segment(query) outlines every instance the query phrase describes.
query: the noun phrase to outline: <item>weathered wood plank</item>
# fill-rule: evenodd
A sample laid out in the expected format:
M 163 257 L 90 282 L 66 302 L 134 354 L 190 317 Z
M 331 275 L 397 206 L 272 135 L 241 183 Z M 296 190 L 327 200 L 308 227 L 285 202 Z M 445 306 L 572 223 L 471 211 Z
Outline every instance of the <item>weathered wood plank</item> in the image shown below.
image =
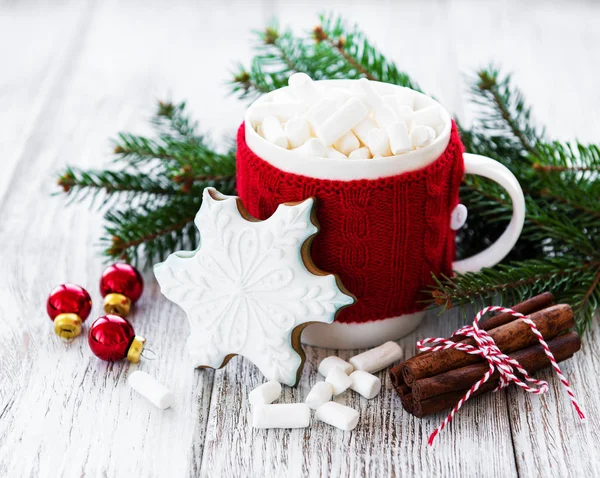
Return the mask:
M 173 408 L 162 413 L 131 392 L 126 383 L 128 363 L 107 365 L 92 356 L 83 336 L 68 346 L 58 342 L 43 309 L 48 291 L 60 282 L 71 281 L 87 286 L 96 303 L 90 321 L 102 313 L 97 285 L 102 268 L 97 241 L 100 234 L 101 216 L 82 207 L 65 208 L 65 200 L 52 198 L 55 170 L 67 162 L 84 167 L 99 167 L 105 163 L 110 149 L 109 138 L 122 129 L 144 130 L 154 101 L 173 88 L 194 100 L 221 97 L 226 70 L 234 51 L 214 63 L 222 77 L 196 59 L 198 52 L 229 28 L 241 31 L 241 25 L 231 21 L 223 28 L 231 4 L 216 8 L 212 15 L 181 4 L 165 12 L 112 2 L 96 6 L 91 19 L 68 47 L 70 52 L 52 85 L 51 92 L 30 126 L 21 151 L 14 150 L 16 171 L 7 185 L 7 196 L 0 207 L 2 252 L 0 263 L 2 267 L 0 311 L 0 391 L 0 475 L 5 476 L 120 476 L 128 474 L 142 476 L 195 475 L 199 472 L 212 380 L 211 374 L 198 374 L 188 367 L 182 348 L 189 330 L 180 312 L 161 297 L 151 275 L 146 275 L 148 287 L 132 320 L 139 334 L 145 335 L 161 359 L 139 365 L 173 389 L 177 397 Z M 55 18 L 58 28 L 66 28 L 73 17 Z M 216 108 L 208 114 L 196 114 L 200 119 L 223 114 Z M 234 128 L 239 119 L 229 117 L 228 128 Z M 213 48 L 211 59 L 216 59 L 220 52 Z
M 250 408 L 247 399 L 247 394 L 264 380 L 255 367 L 238 356 L 225 369 L 216 372 L 202 468 L 203 476 L 241 476 L 245 473 L 251 476 L 337 476 L 342 477 L 375 476 L 485 476 L 493 471 L 500 476 L 516 476 L 512 446 L 504 393 L 480 397 L 468 404 L 454 422 L 439 438 L 434 449 L 427 447 L 427 439 L 444 415 L 438 415 L 420 420 L 404 412 L 386 374 L 382 372 L 378 374 L 384 382 L 381 394 L 370 402 L 349 390 L 335 400 L 359 410 L 362 418 L 354 432 L 343 432 L 313 419 L 310 428 L 297 430 L 253 430 L 249 421 Z M 295 389 L 285 388 L 279 403 L 302 402 L 315 382 L 324 379 L 317 374 L 318 362 L 335 351 L 308 347 L 307 360 L 300 385 Z M 432 312 L 419 330 L 401 341 L 408 356 L 413 355 L 416 339 L 427 336 L 450 333 L 462 324 L 462 317 L 456 310 L 439 317 Z M 343 351 L 338 354 L 346 360 L 357 352 Z
M 65 74 L 65 69 L 71 65 L 70 59 L 77 45 L 73 40 L 80 37 L 88 24 L 93 13 L 90 2 L 70 2 L 51 8 L 34 9 L 31 5 L 11 4 L 0 6 L 0 94 L 0 155 L 2 163 L 2 173 L 0 177 L 0 204 L 10 181 L 15 167 L 28 141 L 37 133 L 35 129 L 40 115 L 52 100 Z
M 338 399 L 361 410 L 361 423 L 353 433 L 344 433 L 316 421 L 306 430 L 253 431 L 248 424 L 247 393 L 264 380 L 250 363 L 237 357 L 221 372 L 189 370 L 182 348 L 189 329 L 180 310 L 161 297 L 150 275 L 146 275 L 148 287 L 132 319 L 138 333 L 146 335 L 160 360 L 139 365 L 175 390 L 176 404 L 162 413 L 131 392 L 125 382 L 128 364 L 104 364 L 91 355 L 83 338 L 68 346 L 55 340 L 43 306 L 50 287 L 67 280 L 87 285 L 95 300 L 93 316 L 101 315 L 97 281 L 102 268 L 96 244 L 101 231 L 99 218 L 82 207 L 65 208 L 62 199 L 49 200 L 54 170 L 67 162 L 85 167 L 102 167 L 111 148 L 107 139 L 122 129 L 146 130 L 145 118 L 156 98 L 186 98 L 195 116 L 216 138 L 233 132 L 243 116 L 244 104 L 226 96 L 229 67 L 250 55 L 250 28 L 261 28 L 273 13 L 299 28 L 310 28 L 323 5 L 316 1 L 290 6 L 282 2 L 197 4 L 175 3 L 168 8 L 111 1 L 80 6 L 68 4 L 39 11 L 36 4 L 3 4 L 0 8 L 0 44 L 0 59 L 12 69 L 0 73 L 0 149 L 3 165 L 0 192 L 0 322 L 0 476 L 118 476 L 129 474 L 144 476 L 256 476 L 385 476 L 389 475 L 510 476 L 520 475 L 598 475 L 599 462 L 591 446 L 598 442 L 596 382 L 598 325 L 584 341 L 584 351 L 564 367 L 590 417 L 586 425 L 579 425 L 561 389 L 550 375 L 554 390 L 539 399 L 514 390 L 471 400 L 439 438 L 433 451 L 426 446 L 427 437 L 445 415 L 419 420 L 405 414 L 384 375 L 384 392 L 370 403 L 348 391 Z M 600 101 L 593 82 L 597 74 L 598 33 L 593 25 L 599 7 L 589 2 L 522 5 L 515 1 L 500 4 L 473 1 L 357 3 L 337 2 L 334 7 L 360 26 L 429 92 L 455 113 L 464 114 L 461 75 L 492 59 L 509 68 L 551 133 L 596 140 Z M 420 330 L 401 341 L 410 356 L 418 337 L 448 334 L 462 324 L 455 310 L 438 318 L 432 313 Z M 298 389 L 286 389 L 282 401 L 302 401 L 315 381 L 318 362 L 331 351 L 309 349 L 306 369 Z

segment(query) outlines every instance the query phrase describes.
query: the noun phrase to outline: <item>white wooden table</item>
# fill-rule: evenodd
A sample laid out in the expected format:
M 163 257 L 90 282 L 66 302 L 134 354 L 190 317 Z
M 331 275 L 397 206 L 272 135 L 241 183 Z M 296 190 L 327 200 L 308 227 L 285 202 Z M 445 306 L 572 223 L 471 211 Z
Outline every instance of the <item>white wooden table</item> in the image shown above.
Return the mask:
M 183 313 L 160 295 L 152 276 L 146 273 L 147 289 L 132 319 L 137 331 L 148 338 L 161 360 L 140 365 L 176 391 L 175 406 L 161 412 L 133 393 L 124 381 L 133 364 L 100 362 L 92 355 L 82 337 L 68 346 L 55 339 L 43 305 L 50 289 L 68 280 L 88 287 L 95 300 L 93 315 L 101 315 L 97 282 L 103 267 L 97 244 L 101 231 L 101 217 L 82 206 L 65 207 L 64 198 L 53 198 L 56 170 L 67 163 L 85 167 L 101 167 L 109 162 L 110 138 L 122 129 L 144 132 L 156 98 L 187 99 L 194 114 L 216 138 L 234 133 L 246 104 L 227 96 L 225 83 L 236 61 L 250 59 L 250 29 L 262 27 L 273 15 L 301 30 L 313 27 L 323 2 L 244 1 L 196 2 L 118 2 L 112 0 L 50 3 L 0 1 L 0 442 L 0 476 L 109 476 L 253 476 L 257 477 L 336 476 L 600 476 L 599 332 L 597 321 L 584 339 L 583 348 L 564 368 L 590 418 L 580 425 L 562 389 L 550 373 L 540 374 L 552 383 L 550 393 L 538 398 L 513 389 L 469 402 L 431 450 L 425 440 L 444 415 L 419 420 L 404 412 L 384 373 L 384 391 L 372 402 L 348 394 L 347 403 L 361 411 L 361 422 L 353 433 L 344 433 L 318 422 L 306 430 L 254 431 L 248 425 L 247 393 L 263 379 L 250 363 L 237 357 L 221 372 L 193 370 L 186 364 L 183 348 L 188 329 Z M 434 2 L 334 2 L 333 6 L 364 28 L 379 45 L 455 114 L 468 119 L 464 75 L 493 60 L 511 71 L 553 136 L 598 142 L 600 131 L 600 28 L 600 6 L 591 2 L 495 2 L 442 0 Z M 433 312 L 420 329 L 400 342 L 411 355 L 420 337 L 447 335 L 463 323 L 459 313 L 450 312 L 439 317 Z M 285 390 L 285 401 L 302 400 L 317 379 L 316 364 L 331 351 L 308 348 L 306 367 L 299 387 Z

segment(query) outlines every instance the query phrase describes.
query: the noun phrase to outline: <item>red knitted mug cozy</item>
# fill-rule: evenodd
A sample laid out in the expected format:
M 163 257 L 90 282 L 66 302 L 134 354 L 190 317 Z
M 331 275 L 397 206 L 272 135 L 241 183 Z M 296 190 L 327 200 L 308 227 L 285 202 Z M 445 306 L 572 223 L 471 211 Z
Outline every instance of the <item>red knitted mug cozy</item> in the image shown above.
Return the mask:
M 310 196 L 317 197 L 316 213 L 321 229 L 312 244 L 312 256 L 315 263 L 322 270 L 338 274 L 345 287 L 357 297 L 357 303 L 340 311 L 337 321 L 346 323 L 375 321 L 424 310 L 426 295 L 422 292 L 433 284 L 432 273 L 452 275 L 452 265 L 455 255 L 455 232 L 450 229 L 451 214 L 459 200 L 459 186 L 464 173 L 463 148 L 454 122 L 448 147 L 438 159 L 424 168 L 390 177 L 371 180 L 365 179 L 348 181 L 317 179 L 282 171 L 254 154 L 246 144 L 244 123 L 239 129 L 237 139 L 237 188 L 239 196 L 250 214 L 263 220 L 271 216 L 280 203 L 303 200 Z

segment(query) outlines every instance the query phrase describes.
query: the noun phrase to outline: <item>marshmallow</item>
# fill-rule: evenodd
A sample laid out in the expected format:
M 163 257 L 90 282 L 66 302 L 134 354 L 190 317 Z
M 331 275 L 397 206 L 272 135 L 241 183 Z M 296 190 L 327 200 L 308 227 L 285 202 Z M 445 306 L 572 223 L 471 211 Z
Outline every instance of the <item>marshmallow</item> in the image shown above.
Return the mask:
M 374 156 L 391 156 L 391 151 L 389 145 L 389 139 L 387 134 L 382 129 L 376 128 L 370 131 L 368 135 L 368 146 Z
M 350 431 L 354 429 L 358 423 L 359 417 L 359 412 L 351 408 L 332 401 L 330 401 L 322 405 L 317 409 L 316 414 L 317 419 L 342 430 L 346 431 Z
M 353 96 L 349 90 L 344 88 L 333 88 L 327 91 L 327 96 L 333 100 L 335 104 L 336 109 L 339 108 L 348 100 Z
M 400 106 L 406 105 L 412 110 L 414 109 L 415 93 L 411 89 L 407 88 L 402 88 L 397 91 L 396 95 L 396 103 Z
M 274 380 L 265 383 L 252 390 L 248 396 L 249 401 L 252 406 L 257 406 L 261 405 L 270 404 L 279 398 L 282 388 L 280 383 Z
M 335 142 L 333 146 L 339 151 L 345 155 L 349 154 L 356 149 L 360 148 L 360 142 L 352 132 L 353 131 L 349 131 L 342 136 Z
M 355 98 L 350 98 L 328 118 L 321 124 L 317 126 L 316 131 L 318 137 L 327 145 L 331 145 L 367 116 L 368 111 L 365 105 Z
M 347 159 L 347 156 L 337 150 L 333 147 L 330 147 L 326 148 L 326 158 L 343 159 Z
M 387 104 L 385 104 L 375 110 L 375 120 L 378 126 L 383 129 L 387 128 L 398 121 L 391 106 Z
M 349 376 L 352 381 L 350 388 L 364 397 L 368 399 L 371 399 L 378 395 L 381 389 L 381 381 L 379 378 L 372 374 L 362 370 L 356 370 Z
M 338 395 L 344 392 L 351 386 L 352 382 L 348 375 L 344 371 L 342 368 L 337 367 L 333 367 L 328 373 L 325 381 L 330 384 L 333 388 L 333 394 Z
M 310 422 L 310 408 L 304 403 L 296 403 L 292 404 L 273 404 L 261 405 L 253 408 L 252 415 L 252 427 L 257 428 L 267 429 L 274 428 L 305 428 L 309 426 Z
M 410 135 L 411 144 L 415 147 L 423 147 L 427 145 L 432 142 L 436 138 L 436 134 L 434 129 L 428 126 L 417 125 L 412 128 Z
M 292 103 L 297 100 L 289 94 L 286 90 L 290 90 L 288 89 L 281 88 L 279 89 L 274 91 L 272 95 L 269 99 L 275 103 Z
M 391 151 L 394 155 L 407 152 L 412 149 L 411 141 L 408 133 L 408 129 L 406 123 L 402 122 L 398 122 L 393 124 L 388 128 L 388 132 Z
M 299 100 L 312 104 L 320 99 L 321 94 L 312 79 L 304 73 L 295 73 L 289 77 L 288 81 L 289 89 L 292 95 Z
M 264 137 L 266 140 L 276 145 L 286 149 L 288 148 L 288 140 L 286 136 L 279 120 L 274 116 L 268 116 L 263 120 L 262 125 L 262 129 Z
M 299 117 L 295 117 L 297 118 L 292 118 L 287 121 L 284 127 L 284 131 L 292 148 L 296 148 L 300 146 L 306 142 L 311 136 L 310 126 L 305 118 Z
M 337 367 L 342 369 L 345 374 L 350 374 L 354 369 L 351 364 L 336 356 L 328 356 L 320 362 L 318 368 L 318 372 L 325 377 L 326 377 L 333 368 Z
M 316 410 L 323 404 L 331 400 L 333 393 L 333 388 L 331 384 L 326 382 L 321 381 L 316 383 L 311 390 L 306 398 L 305 403 L 312 409 Z
M 313 129 L 315 129 L 335 112 L 336 107 L 334 99 L 330 98 L 323 98 L 315 103 L 306 113 L 306 117 Z
M 457 230 L 461 228 L 465 223 L 467 219 L 468 215 L 468 211 L 466 207 L 462 204 L 458 204 L 453 211 L 451 215 L 451 219 L 450 228 L 453 230 Z
M 355 370 L 361 370 L 372 373 L 382 370 L 402 358 L 403 354 L 402 348 L 395 342 L 389 341 L 378 347 L 369 350 L 353 357 L 348 361 L 354 366 Z
M 366 104 L 369 108 L 374 110 L 384 105 L 384 99 L 377 94 L 372 84 L 367 78 L 362 78 L 357 81 L 353 83 L 353 92 L 362 102 Z
M 128 375 L 128 382 L 131 388 L 147 399 L 149 401 L 158 408 L 163 409 L 170 407 L 174 399 L 172 392 L 148 374 L 142 371 L 137 370 Z
M 315 138 L 312 138 L 307 141 L 301 146 L 292 150 L 301 154 L 310 156 L 319 157 L 326 157 L 327 152 L 325 147 L 319 139 Z
M 372 157 L 371 153 L 368 147 L 362 147 L 353 151 L 348 155 L 348 159 L 371 159 Z
M 437 105 L 433 105 L 416 111 L 413 114 L 413 120 L 417 125 L 433 126 L 437 125 L 443 122 L 441 106 Z
M 306 103 L 298 101 L 297 101 L 283 103 L 275 102 L 262 102 L 254 104 L 251 108 L 251 121 L 255 124 L 262 123 L 266 117 L 274 116 L 280 120 L 285 121 L 293 117 L 303 114 L 307 109 Z
M 403 121 L 408 123 L 408 122 L 413 120 L 414 113 L 412 109 L 409 107 L 405 105 L 400 105 L 402 106 L 398 106 L 397 110 L 395 110 L 396 116 L 398 119 L 398 121 Z
M 368 144 L 368 134 L 370 130 L 374 128 L 378 128 L 377 124 L 370 119 L 369 118 L 365 118 L 355 126 L 354 126 L 352 130 L 356 137 L 364 144 Z

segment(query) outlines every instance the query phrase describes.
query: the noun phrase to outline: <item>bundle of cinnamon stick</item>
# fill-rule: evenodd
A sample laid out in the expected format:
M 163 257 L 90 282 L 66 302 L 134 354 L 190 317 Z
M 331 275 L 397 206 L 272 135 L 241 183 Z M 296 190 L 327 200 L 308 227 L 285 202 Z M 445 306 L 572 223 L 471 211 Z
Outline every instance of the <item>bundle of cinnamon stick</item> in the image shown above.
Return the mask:
M 423 352 L 391 369 L 389 373 L 393 384 L 400 397 L 404 409 L 418 417 L 422 417 L 453 407 L 474 383 L 480 379 L 490 367 L 479 355 L 471 355 L 455 349 L 448 349 L 434 352 Z M 561 362 L 573 356 L 581 347 L 580 339 L 576 332 L 568 332 L 574 325 L 573 311 L 569 305 L 563 304 L 553 305 L 553 296 L 549 293 L 543 293 L 524 302 L 514 305 L 512 309 L 525 315 L 533 321 L 548 344 L 557 361 Z M 502 313 L 480 321 L 479 327 L 488 332 L 502 352 L 517 360 L 530 375 L 551 365 L 547 356 L 529 326 L 509 313 Z M 496 372 L 473 396 L 479 395 L 495 389 L 499 382 L 499 376 Z M 475 345 L 474 339 L 457 337 L 449 339 L 454 341 Z

